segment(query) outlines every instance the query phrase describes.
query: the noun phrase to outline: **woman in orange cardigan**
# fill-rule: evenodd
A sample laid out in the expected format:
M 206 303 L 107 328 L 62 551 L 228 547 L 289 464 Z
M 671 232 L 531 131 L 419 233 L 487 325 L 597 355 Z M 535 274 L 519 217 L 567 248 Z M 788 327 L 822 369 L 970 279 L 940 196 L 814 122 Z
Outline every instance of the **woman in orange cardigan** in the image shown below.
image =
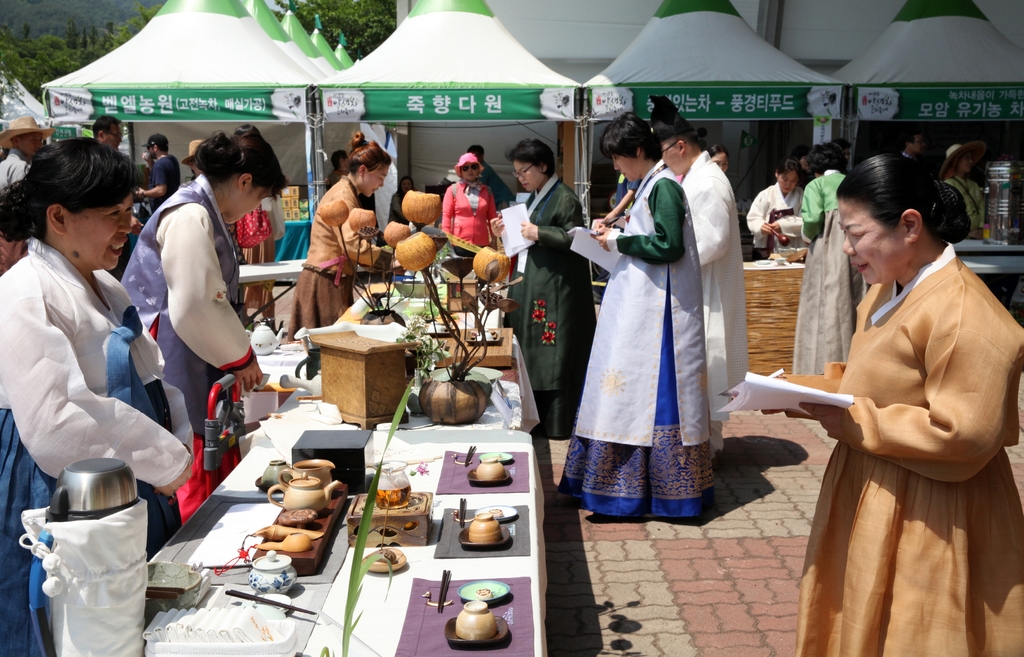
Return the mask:
M 448 188 L 443 199 L 442 218 L 442 230 L 459 238 L 478 246 L 486 246 L 490 244 L 490 221 L 497 217 L 496 206 L 492 193 L 487 186 L 478 181 L 483 168 L 475 154 L 467 153 L 462 155 L 456 166 L 456 172 L 461 180 Z M 456 246 L 454 250 L 457 255 L 472 257 L 473 253 Z

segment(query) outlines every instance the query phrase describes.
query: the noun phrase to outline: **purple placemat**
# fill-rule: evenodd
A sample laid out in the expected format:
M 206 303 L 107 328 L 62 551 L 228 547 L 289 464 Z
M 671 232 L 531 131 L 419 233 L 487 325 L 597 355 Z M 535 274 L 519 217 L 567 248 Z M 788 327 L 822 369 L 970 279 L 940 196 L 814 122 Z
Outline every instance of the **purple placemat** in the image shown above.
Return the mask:
M 448 597 L 454 603 L 439 614 L 435 607 L 428 607 L 422 594 L 430 590 L 435 601 L 439 597 L 440 582 L 415 577 L 404 625 L 395 657 L 431 657 L 447 655 L 457 656 L 466 654 L 466 650 L 455 650 L 450 647 L 444 635 L 445 624 L 462 610 L 462 604 L 457 592 L 458 588 L 475 580 L 451 580 Z M 532 616 L 531 580 L 527 577 L 501 579 L 510 586 L 512 594 L 501 603 L 493 605 L 491 609 L 495 616 L 505 619 L 510 629 L 511 639 L 507 646 L 486 651 L 500 653 L 504 657 L 534 657 L 534 620 Z
M 478 486 L 470 484 L 467 477 L 468 473 L 479 465 L 479 454 L 475 454 L 468 467 L 454 463 L 454 455 L 458 455 L 460 462 L 465 456 L 465 452 L 446 451 L 438 484 L 436 494 L 457 494 L 461 495 L 491 493 L 524 493 L 529 492 L 529 458 L 526 452 L 511 452 L 514 463 L 504 466 L 511 477 L 511 481 L 505 484 L 494 486 Z M 488 453 L 489 449 L 483 452 Z

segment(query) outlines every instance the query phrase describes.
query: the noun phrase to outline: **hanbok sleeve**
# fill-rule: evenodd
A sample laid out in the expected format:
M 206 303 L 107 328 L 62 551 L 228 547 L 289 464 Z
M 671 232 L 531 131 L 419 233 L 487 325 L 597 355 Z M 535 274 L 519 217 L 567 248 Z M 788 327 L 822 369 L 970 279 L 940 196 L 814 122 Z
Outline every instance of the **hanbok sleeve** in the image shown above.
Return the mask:
M 819 185 L 812 181 L 805 189 L 800 210 L 803 226 L 802 232 L 808 242 L 814 239 L 821 232 L 825 214 L 824 201 Z
M 972 331 L 960 330 L 945 335 L 927 346 L 924 356 L 926 406 L 895 404 L 879 407 L 872 399 L 857 397 L 853 406 L 843 412 L 840 439 L 856 448 L 887 459 L 929 478 L 949 482 L 965 481 L 979 472 L 1003 446 L 1007 423 L 1016 424 L 1016 392 L 1020 374 L 1019 365 L 985 337 Z M 1007 402 L 1007 391 L 1013 394 L 1012 404 Z M 1011 406 L 1013 418 L 1007 416 Z
M 738 226 L 734 226 L 734 217 L 729 205 L 730 191 L 716 188 L 716 181 L 711 176 L 686 192 L 687 196 L 686 200 L 690 210 L 696 244 L 701 266 L 714 262 L 726 255 L 729 251 L 731 230 L 738 230 Z M 717 166 L 710 164 L 706 166 Z
M 175 331 L 188 347 L 206 362 L 225 371 L 238 369 L 249 364 L 253 357 L 248 337 L 230 302 L 213 241 L 211 220 L 205 209 L 196 204 L 189 204 L 176 209 L 162 218 L 158 238 L 161 242 L 161 258 L 168 291 L 168 311 Z
M 566 252 L 570 251 L 572 239 L 567 232 L 575 227 L 580 227 L 584 225 L 581 205 L 576 196 L 567 190 L 561 190 L 554 193 L 560 193 L 560 197 L 554 205 L 548 211 L 550 219 L 543 225 L 538 225 L 538 241 L 542 246 Z
M 157 487 L 171 483 L 187 467 L 191 457 L 180 439 L 131 406 L 113 398 L 98 395 L 89 389 L 69 336 L 50 321 L 45 300 L 41 296 L 21 299 L 0 309 L 0 385 L 7 395 L 23 443 L 39 467 L 55 478 L 66 465 L 86 458 L 118 458 L 127 463 L 138 478 Z M 184 427 L 189 428 L 186 416 Z
M 769 187 L 759 193 L 752 203 L 746 217 L 747 225 L 754 239 L 754 245 L 758 247 L 763 247 L 766 242 L 766 236 L 762 235 L 761 230 L 762 225 L 766 222 L 772 209 L 772 205 L 770 193 L 773 188 Z
M 620 235 L 614 242 L 614 247 L 622 254 L 638 257 L 651 264 L 676 262 L 684 255 L 683 232 L 683 223 L 687 217 L 687 204 L 680 186 L 673 180 L 665 178 L 655 182 L 647 199 L 654 224 L 654 233 L 650 235 Z

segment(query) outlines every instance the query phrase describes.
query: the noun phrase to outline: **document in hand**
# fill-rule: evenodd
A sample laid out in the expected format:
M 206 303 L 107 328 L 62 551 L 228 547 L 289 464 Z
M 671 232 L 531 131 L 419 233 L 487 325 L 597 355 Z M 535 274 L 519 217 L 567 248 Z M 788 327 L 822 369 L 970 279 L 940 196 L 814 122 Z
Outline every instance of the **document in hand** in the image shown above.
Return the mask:
M 605 251 L 594 237 L 597 233 L 585 228 L 577 227 L 570 230 L 573 240 L 570 246 L 571 250 L 585 257 L 606 270 L 612 271 L 621 255 L 616 252 Z
M 848 408 L 853 405 L 854 400 L 852 395 L 831 393 L 792 383 L 782 379 L 763 376 L 747 372 L 745 380 L 725 393 L 733 399 L 719 410 L 725 412 L 744 410 L 787 409 L 800 410 L 800 403 L 813 403 Z
M 525 251 L 536 242 L 523 237 L 521 232 L 523 224 L 530 222 L 526 204 L 519 204 L 504 209 L 501 216 L 504 227 L 502 233 L 502 241 L 507 256 L 511 257 Z

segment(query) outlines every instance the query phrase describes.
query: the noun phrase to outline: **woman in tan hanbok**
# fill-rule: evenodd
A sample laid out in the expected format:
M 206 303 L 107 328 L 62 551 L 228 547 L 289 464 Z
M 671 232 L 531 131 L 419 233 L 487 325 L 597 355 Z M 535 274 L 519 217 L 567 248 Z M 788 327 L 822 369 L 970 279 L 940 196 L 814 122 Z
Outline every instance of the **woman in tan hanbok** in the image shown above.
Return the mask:
M 826 469 L 809 542 L 801 587 L 796 655 L 804 656 L 1024 656 L 1024 516 L 1005 447 L 1018 444 L 1017 392 L 1024 359 L 1024 332 L 981 282 L 957 257 L 949 244 L 965 238 L 971 225 L 961 197 L 951 187 L 935 181 L 914 161 L 895 155 L 874 157 L 857 167 L 837 189 L 847 254 L 872 288 L 858 308 L 857 325 L 840 391 L 855 396 L 851 409 L 813 405 L 805 407 L 838 442 Z

